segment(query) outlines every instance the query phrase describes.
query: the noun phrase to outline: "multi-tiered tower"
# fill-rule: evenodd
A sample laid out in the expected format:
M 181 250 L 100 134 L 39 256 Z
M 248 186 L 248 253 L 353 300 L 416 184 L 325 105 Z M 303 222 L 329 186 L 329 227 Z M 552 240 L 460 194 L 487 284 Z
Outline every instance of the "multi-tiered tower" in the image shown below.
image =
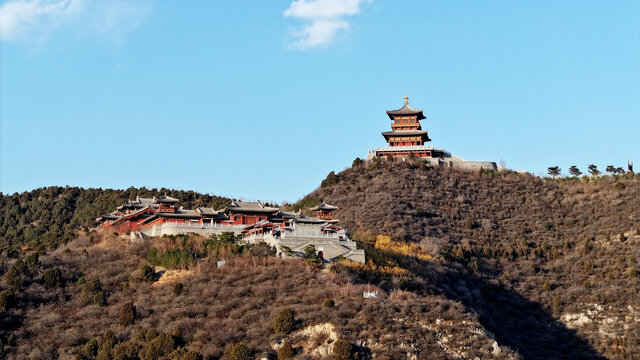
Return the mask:
M 375 156 L 388 156 L 386 155 L 406 157 L 411 154 L 416 157 L 431 157 L 442 158 L 444 154 L 441 150 L 435 149 L 431 146 L 426 146 L 425 143 L 431 141 L 428 135 L 428 131 L 422 129 L 420 121 L 426 119 L 422 110 L 414 109 L 409 106 L 408 95 L 404 96 L 404 106 L 396 110 L 391 110 L 386 112 L 392 122 L 391 127 L 393 131 L 382 132 L 383 136 L 388 143 L 388 147 L 376 149 Z
M 426 145 L 424 144 L 431 141 L 426 130 L 423 130 L 420 121 L 426 119 L 422 110 L 414 109 L 409 106 L 408 96 L 404 96 L 404 106 L 399 109 L 386 112 L 392 122 L 392 131 L 381 132 L 389 146 L 377 148 L 369 152 L 369 159 L 380 157 L 400 158 L 413 157 L 419 158 L 426 164 L 432 166 L 448 166 L 471 170 L 477 170 L 481 169 L 490 170 L 497 170 L 497 166 L 495 162 L 487 161 L 467 161 L 441 148 Z

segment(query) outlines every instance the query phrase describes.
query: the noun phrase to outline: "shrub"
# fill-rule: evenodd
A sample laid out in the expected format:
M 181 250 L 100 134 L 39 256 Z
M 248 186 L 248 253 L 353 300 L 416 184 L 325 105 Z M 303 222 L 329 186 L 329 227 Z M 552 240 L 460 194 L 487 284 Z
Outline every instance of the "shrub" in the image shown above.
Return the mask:
M 174 349 L 176 347 L 175 342 L 172 336 L 167 334 L 161 333 L 150 341 L 145 347 L 142 351 L 142 360 L 154 360 L 170 354 Z
M 145 342 L 149 342 L 156 338 L 159 334 L 159 333 L 155 328 L 151 328 L 144 334 L 144 338 L 143 338 Z
M 156 277 L 156 273 L 154 269 L 149 266 L 145 264 L 145 265 L 142 266 L 141 270 L 141 274 L 139 279 L 142 281 L 151 282 L 155 281 Z
M 101 282 L 98 280 L 92 280 L 84 285 L 82 291 L 82 298 L 83 300 L 89 302 L 87 301 L 93 300 L 94 296 L 99 292 L 102 291 L 101 286 Z
M 558 312 L 560 311 L 561 307 L 562 304 L 560 299 L 559 296 L 554 296 L 552 302 L 552 307 L 553 311 Z
M 39 263 L 40 265 L 39 257 L 37 253 L 32 253 L 25 259 L 25 263 L 30 273 L 35 275 L 38 271 Z
M 290 257 L 294 255 L 294 252 L 290 247 L 282 245 L 281 248 L 281 250 L 285 255 Z
M 111 351 L 117 342 L 117 340 L 113 332 L 109 329 L 103 335 L 100 340 L 99 345 L 99 351 Z
M 44 283 L 48 288 L 61 287 L 63 286 L 63 282 L 61 270 L 57 266 L 52 268 L 47 269 L 43 274 L 43 279 Z
M 17 342 L 16 341 L 16 336 L 13 334 L 11 334 L 7 339 L 7 345 L 10 346 L 16 346 Z
M 76 285 L 80 286 L 86 284 L 86 278 L 85 280 L 84 276 L 82 276 L 77 280 Z
M 12 286 L 13 289 L 17 291 L 21 288 L 22 280 L 22 276 L 19 271 L 15 264 L 11 267 L 10 267 L 3 277 L 4 281 L 9 285 Z
M 476 261 L 472 261 L 467 265 L 468 269 L 472 272 L 478 272 L 479 268 L 477 263 Z
M 0 310 L 6 311 L 15 306 L 16 302 L 15 297 L 15 292 L 11 289 L 6 289 L 0 292 Z
M 335 307 L 335 303 L 333 299 L 329 299 L 329 298 L 325 300 L 323 304 L 323 308 L 333 308 Z
M 115 345 L 112 351 L 112 360 L 128 360 L 139 359 L 138 352 L 139 354 L 140 349 L 137 344 L 130 340 L 130 341 L 123 342 Z
M 309 245 L 304 248 L 304 254 L 303 256 L 306 261 L 310 263 L 320 263 L 321 261 L 319 256 L 314 245 Z
M 111 350 L 104 350 L 100 349 L 99 351 L 98 349 L 98 356 L 96 356 L 96 360 L 111 360 L 112 358 L 111 354 Z
M 231 344 L 226 347 L 224 353 L 224 360 L 249 360 L 250 356 L 248 347 L 243 343 L 238 343 L 236 344 Z
M 285 341 L 284 343 L 277 352 L 278 360 L 284 360 L 293 358 L 294 354 L 293 348 L 291 344 L 289 342 Z
M 93 304 L 98 306 L 103 307 L 107 305 L 106 297 L 103 291 L 99 291 L 93 298 Z
M 92 359 L 96 357 L 98 352 L 98 341 L 95 339 L 91 339 L 84 347 L 82 351 L 82 354 L 87 358 Z
M 182 294 L 184 287 L 184 286 L 182 283 L 178 283 L 174 286 L 173 291 L 174 295 L 177 295 L 175 296 Z
M 345 340 L 339 339 L 334 343 L 333 350 L 333 359 L 338 360 L 348 360 L 352 358 L 352 351 L 353 353 L 352 345 Z
M 119 324 L 122 326 L 127 326 L 133 324 L 137 316 L 137 312 L 136 308 L 132 302 L 127 302 L 120 308 L 119 317 Z
M 274 256 L 276 255 L 276 250 L 270 246 L 270 245 L 263 241 L 262 241 L 255 244 L 250 245 L 249 252 L 250 250 L 251 255 L 259 257 L 263 257 Z
M 338 182 L 338 178 L 334 171 L 331 171 L 327 176 L 321 183 L 321 187 L 328 187 L 334 185 Z
M 148 252 L 147 256 L 147 260 L 151 265 L 155 266 L 160 265 L 160 253 L 158 249 L 154 247 L 151 247 Z
M 202 356 L 198 353 L 194 351 L 189 351 L 185 348 L 179 347 L 179 348 L 175 350 L 170 354 L 169 355 L 169 360 L 201 360 Z
M 273 321 L 273 327 L 274 331 L 278 334 L 286 334 L 290 333 L 293 329 L 295 323 L 294 312 L 288 308 L 284 308 L 277 314 Z
M 190 252 L 186 250 L 174 249 L 167 249 L 162 255 L 160 262 L 163 267 L 169 269 L 174 269 L 189 268 L 193 263 L 195 259 L 194 255 Z

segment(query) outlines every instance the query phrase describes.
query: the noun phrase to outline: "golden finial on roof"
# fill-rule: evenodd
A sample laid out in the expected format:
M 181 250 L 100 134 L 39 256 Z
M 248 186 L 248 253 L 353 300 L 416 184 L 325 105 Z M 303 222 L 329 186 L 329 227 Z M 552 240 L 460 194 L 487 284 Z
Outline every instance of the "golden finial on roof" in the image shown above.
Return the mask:
M 405 93 L 404 102 L 405 105 L 408 105 L 408 98 L 409 100 L 407 93 Z

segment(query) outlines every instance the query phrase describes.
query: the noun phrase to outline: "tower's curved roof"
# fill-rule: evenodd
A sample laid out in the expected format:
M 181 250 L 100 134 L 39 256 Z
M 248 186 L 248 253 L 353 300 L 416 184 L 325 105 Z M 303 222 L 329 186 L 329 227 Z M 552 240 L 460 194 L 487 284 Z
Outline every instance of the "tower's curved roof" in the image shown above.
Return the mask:
M 411 108 L 408 104 L 408 96 L 405 95 L 404 100 L 405 98 L 404 106 L 401 108 L 396 110 L 392 110 L 386 111 L 387 115 L 392 119 L 396 116 L 407 115 L 417 115 L 417 120 L 427 119 L 426 118 L 423 113 L 423 110 L 419 109 L 415 109 Z

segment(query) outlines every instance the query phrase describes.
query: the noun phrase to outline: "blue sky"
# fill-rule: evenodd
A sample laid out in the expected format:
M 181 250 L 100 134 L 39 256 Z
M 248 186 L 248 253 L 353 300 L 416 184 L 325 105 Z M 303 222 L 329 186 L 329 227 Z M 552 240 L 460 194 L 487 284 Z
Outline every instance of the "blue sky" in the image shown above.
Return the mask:
M 115 188 L 137 186 L 177 188 L 242 198 L 292 202 L 316 188 L 329 171 L 347 168 L 355 157 L 366 157 L 368 150 L 385 144 L 380 132 L 391 129 L 385 111 L 401 107 L 406 92 L 412 106 L 426 111 L 423 127 L 429 131 L 434 144 L 468 160 L 503 160 L 509 168 L 522 169 L 542 175 L 550 165 L 559 165 L 564 171 L 574 163 L 585 172 L 587 164 L 625 166 L 628 159 L 640 166 L 640 9 L 639 1 L 401 1 L 379 0 L 184 1 L 0 0 L 0 192 L 9 193 L 51 185 Z

